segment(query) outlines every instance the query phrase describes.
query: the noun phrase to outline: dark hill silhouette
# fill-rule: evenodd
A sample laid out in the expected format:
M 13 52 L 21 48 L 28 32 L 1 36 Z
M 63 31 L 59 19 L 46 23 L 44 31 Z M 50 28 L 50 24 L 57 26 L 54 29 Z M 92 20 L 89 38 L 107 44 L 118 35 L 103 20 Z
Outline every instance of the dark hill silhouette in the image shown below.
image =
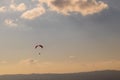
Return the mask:
M 10 75 L 2 75 L 0 76 L 0 80 L 120 80 L 120 71 L 108 70 L 104 70 L 106 71 L 100 71 L 88 72 L 74 73 L 59 74 L 30 74 L 26 75 L 22 74 Z

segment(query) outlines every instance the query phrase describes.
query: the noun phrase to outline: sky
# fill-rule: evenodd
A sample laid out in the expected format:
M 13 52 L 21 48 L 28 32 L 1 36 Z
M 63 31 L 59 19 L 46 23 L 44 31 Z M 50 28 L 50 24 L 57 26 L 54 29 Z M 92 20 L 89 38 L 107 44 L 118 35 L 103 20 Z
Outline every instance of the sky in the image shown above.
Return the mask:
M 120 1 L 118 0 L 0 0 L 0 74 L 19 74 L 42 73 L 64 73 L 83 72 L 99 70 L 120 70 L 120 27 Z M 42 49 L 33 49 L 37 44 L 41 44 L 45 47 Z M 40 57 L 37 53 L 41 52 Z

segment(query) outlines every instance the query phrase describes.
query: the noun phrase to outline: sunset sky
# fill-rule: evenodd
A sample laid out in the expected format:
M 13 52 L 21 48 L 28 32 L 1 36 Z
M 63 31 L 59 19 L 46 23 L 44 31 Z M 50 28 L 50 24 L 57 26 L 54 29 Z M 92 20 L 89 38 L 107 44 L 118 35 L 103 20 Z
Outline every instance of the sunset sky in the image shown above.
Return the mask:
M 120 0 L 0 0 L 0 74 L 18 74 L 41 73 L 66 73 L 81 72 L 110 69 L 115 70 L 120 70 Z M 33 48 L 38 44 L 44 45 L 44 49 L 37 50 Z M 41 52 L 40 57 L 37 53 Z

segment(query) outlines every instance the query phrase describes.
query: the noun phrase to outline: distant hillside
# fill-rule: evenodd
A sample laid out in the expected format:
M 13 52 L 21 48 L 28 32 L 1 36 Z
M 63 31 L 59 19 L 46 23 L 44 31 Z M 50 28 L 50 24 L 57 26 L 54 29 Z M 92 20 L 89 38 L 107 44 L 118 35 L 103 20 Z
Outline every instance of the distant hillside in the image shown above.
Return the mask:
M 75 73 L 72 73 L 68 74 L 70 73 L 66 74 L 31 74 L 25 75 L 21 74 L 13 75 L 2 75 L 0 76 L 0 80 L 120 80 L 120 71 L 117 71 L 108 70 L 104 71 L 100 71 L 88 72 Z

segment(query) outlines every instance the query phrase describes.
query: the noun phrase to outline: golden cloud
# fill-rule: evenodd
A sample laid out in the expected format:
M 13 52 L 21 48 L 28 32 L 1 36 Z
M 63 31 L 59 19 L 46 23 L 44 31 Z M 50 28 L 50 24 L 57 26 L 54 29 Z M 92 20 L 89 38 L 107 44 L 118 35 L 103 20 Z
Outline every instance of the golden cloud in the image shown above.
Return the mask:
M 21 11 L 19 12 L 25 11 L 27 7 L 26 6 L 24 3 L 22 3 L 18 5 L 17 6 L 14 2 L 14 4 L 12 4 L 11 3 L 10 8 L 15 11 Z
M 42 7 L 39 6 L 30 10 L 28 10 L 21 15 L 21 18 L 32 20 L 32 19 L 36 18 L 41 15 L 45 13 L 45 9 Z
M 103 10 L 109 7 L 108 6 L 106 3 L 105 3 L 101 1 L 91 0 L 39 0 L 40 4 L 41 3 L 47 4 L 50 9 L 50 10 L 55 11 L 59 13 L 61 13 L 65 15 L 69 15 L 72 11 L 73 12 L 79 13 L 85 16 L 86 15 L 90 15 L 101 12 Z
M 12 27 L 16 27 L 18 25 L 17 22 L 16 24 L 14 20 L 10 19 L 5 19 L 4 21 L 5 25 Z
M 5 6 L 1 6 L 0 8 L 0 12 L 6 12 L 6 7 Z

